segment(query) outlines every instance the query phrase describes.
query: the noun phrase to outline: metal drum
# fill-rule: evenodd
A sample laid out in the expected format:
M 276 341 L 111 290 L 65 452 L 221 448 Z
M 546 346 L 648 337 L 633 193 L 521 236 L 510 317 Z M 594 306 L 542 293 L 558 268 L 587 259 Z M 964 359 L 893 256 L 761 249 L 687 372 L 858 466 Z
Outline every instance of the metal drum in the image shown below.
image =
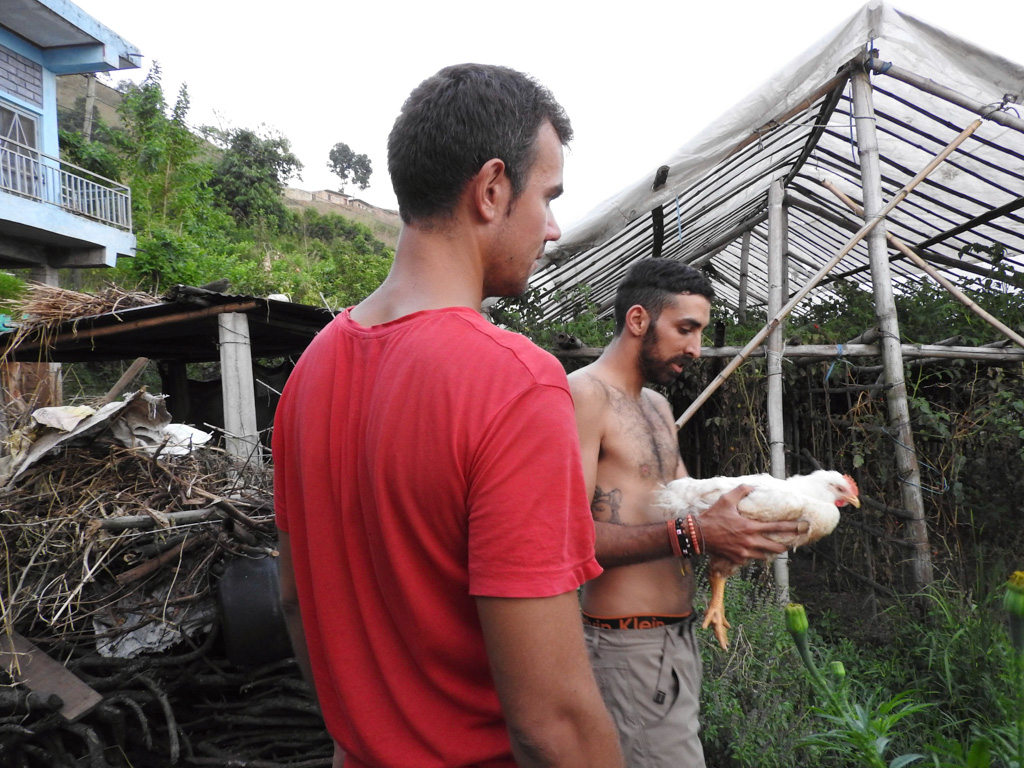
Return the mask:
M 235 558 L 226 563 L 219 585 L 219 598 L 222 620 L 222 627 L 228 660 L 236 666 L 257 666 L 291 656 L 292 652 L 282 608 L 278 575 L 278 560 L 275 556 L 257 559 Z

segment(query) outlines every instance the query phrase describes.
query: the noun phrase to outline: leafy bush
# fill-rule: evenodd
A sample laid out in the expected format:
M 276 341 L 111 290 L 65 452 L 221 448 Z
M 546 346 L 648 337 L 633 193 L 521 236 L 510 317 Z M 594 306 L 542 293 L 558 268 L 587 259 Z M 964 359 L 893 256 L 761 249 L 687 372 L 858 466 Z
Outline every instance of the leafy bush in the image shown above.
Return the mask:
M 712 641 L 702 642 L 704 677 L 701 693 L 702 739 L 707 764 L 719 768 L 790 768 L 795 765 L 823 765 L 800 742 L 813 731 L 807 710 L 813 703 L 805 677 L 782 626 L 782 610 L 765 588 L 751 581 L 732 578 L 726 591 L 726 610 L 733 628 L 729 651 L 723 651 Z

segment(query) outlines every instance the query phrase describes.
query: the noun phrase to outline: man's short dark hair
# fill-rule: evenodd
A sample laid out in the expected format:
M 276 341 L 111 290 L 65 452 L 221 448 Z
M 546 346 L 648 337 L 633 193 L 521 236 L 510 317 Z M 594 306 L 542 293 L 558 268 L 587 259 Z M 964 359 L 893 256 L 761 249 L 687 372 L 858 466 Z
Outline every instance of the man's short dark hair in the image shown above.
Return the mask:
M 704 296 L 710 302 L 714 300 L 714 291 L 710 282 L 704 274 L 695 268 L 672 259 L 660 258 L 651 258 L 636 262 L 627 271 L 617 290 L 614 307 L 615 335 L 620 334 L 625 325 L 626 314 L 629 308 L 635 305 L 643 306 L 654 322 L 676 294 L 694 294 Z
M 446 67 L 416 87 L 405 102 L 388 138 L 388 165 L 402 220 L 407 223 L 415 220 L 450 216 L 466 184 L 487 161 L 497 157 L 505 163 L 505 172 L 511 183 L 514 200 L 521 193 L 534 159 L 537 135 L 544 122 L 550 122 L 564 146 L 571 140 L 573 133 L 568 117 L 549 91 L 529 76 L 507 67 L 467 63 Z

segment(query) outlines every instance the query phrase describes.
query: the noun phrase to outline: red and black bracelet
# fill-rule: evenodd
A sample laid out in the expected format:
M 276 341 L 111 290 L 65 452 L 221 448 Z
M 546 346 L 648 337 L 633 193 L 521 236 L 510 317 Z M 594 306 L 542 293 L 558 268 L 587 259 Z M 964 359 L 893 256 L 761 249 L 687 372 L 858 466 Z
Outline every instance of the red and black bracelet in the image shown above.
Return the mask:
M 682 518 L 678 518 L 666 522 L 669 533 L 669 538 L 673 553 L 676 557 L 688 559 L 692 558 L 696 553 L 694 541 L 689 534 L 687 521 Z

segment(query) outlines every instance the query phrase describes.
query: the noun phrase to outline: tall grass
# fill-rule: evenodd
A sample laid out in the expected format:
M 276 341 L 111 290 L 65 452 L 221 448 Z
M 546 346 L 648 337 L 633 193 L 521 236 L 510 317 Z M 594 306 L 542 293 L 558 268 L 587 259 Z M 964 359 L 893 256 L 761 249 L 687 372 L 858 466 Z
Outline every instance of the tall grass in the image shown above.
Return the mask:
M 894 604 L 884 612 L 888 643 L 860 643 L 857 628 L 828 626 L 829 618 L 812 615 L 804 637 L 804 660 L 785 630 L 784 611 L 764 589 L 740 579 L 731 579 L 727 593 L 729 617 L 734 626 L 729 652 L 704 642 L 705 678 L 702 695 L 703 736 L 708 765 L 717 768 L 794 766 L 933 766 L 937 768 L 1024 768 L 1024 652 L 1013 644 L 1024 645 L 1024 627 L 1012 641 L 1007 631 L 1009 603 L 1021 610 L 1018 625 L 1024 625 L 1024 576 L 1020 574 L 1017 593 L 1000 586 L 979 600 L 949 584 L 938 584 L 922 595 Z M 816 622 L 827 632 L 815 632 Z

